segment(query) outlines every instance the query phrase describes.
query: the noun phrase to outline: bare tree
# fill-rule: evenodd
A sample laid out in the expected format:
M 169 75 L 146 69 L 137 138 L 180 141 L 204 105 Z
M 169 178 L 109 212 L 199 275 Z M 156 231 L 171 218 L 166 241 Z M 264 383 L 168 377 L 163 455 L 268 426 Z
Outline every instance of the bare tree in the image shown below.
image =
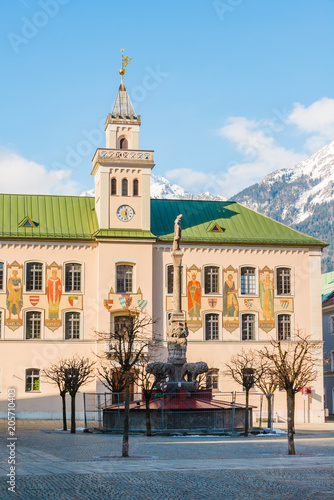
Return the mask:
M 260 366 L 259 375 L 255 383 L 256 387 L 264 394 L 267 400 L 268 416 L 268 428 L 272 428 L 273 415 L 272 414 L 272 407 L 273 395 L 279 384 L 277 375 L 273 369 L 273 365 L 268 362 L 268 360 L 263 358 L 263 356 L 258 356 L 257 366 Z
M 60 395 L 62 399 L 62 405 L 63 427 L 63 431 L 67 431 L 66 408 L 66 395 L 67 391 L 64 368 L 65 366 L 65 361 L 61 359 L 58 363 L 52 364 L 50 368 L 43 370 L 43 374 L 46 379 L 46 383 L 56 384 L 58 387 Z
M 323 342 L 312 340 L 311 336 L 302 333 L 298 330 L 294 335 L 294 341 L 272 341 L 270 347 L 264 347 L 260 352 L 261 356 L 270 363 L 272 375 L 277 378 L 279 387 L 286 391 L 287 401 L 288 439 L 288 452 L 290 456 L 295 454 L 294 436 L 295 430 L 294 422 L 295 416 L 295 397 L 296 393 L 302 390 L 305 386 L 316 378 L 317 373 L 315 369 L 315 351 L 321 348 Z
M 101 332 L 96 332 L 100 339 L 108 340 L 109 344 L 109 350 L 108 357 L 119 365 L 121 371 L 124 375 L 124 379 L 125 383 L 124 387 L 125 393 L 123 431 L 122 454 L 123 458 L 129 456 L 129 422 L 131 373 L 134 372 L 136 366 L 139 362 L 141 357 L 146 354 L 148 345 L 151 343 L 152 333 L 151 328 L 155 321 L 148 315 L 136 310 L 127 310 L 123 318 L 123 323 L 109 333 Z
M 158 384 L 164 380 L 166 376 L 163 375 L 163 373 L 156 372 L 155 375 L 146 371 L 146 367 L 148 362 L 147 356 L 143 356 L 139 361 L 136 374 L 137 382 L 141 388 L 145 399 L 146 425 L 146 436 L 152 436 L 151 426 L 151 422 L 150 403 L 154 390 L 159 388 Z
M 232 378 L 238 383 L 244 387 L 246 396 L 245 415 L 244 435 L 248 437 L 249 427 L 249 391 L 257 382 L 261 374 L 261 371 L 256 362 L 256 354 L 253 350 L 245 351 L 243 348 L 241 352 L 231 357 L 230 363 L 226 363 L 227 371 L 226 369 L 226 374 Z
M 64 361 L 63 368 L 64 375 L 65 381 L 65 386 L 67 390 L 71 397 L 71 433 L 76 433 L 75 410 L 75 401 L 76 395 L 81 386 L 93 380 L 94 376 L 92 372 L 95 365 L 95 361 L 92 361 L 88 358 L 76 356 L 72 358 L 68 359 Z

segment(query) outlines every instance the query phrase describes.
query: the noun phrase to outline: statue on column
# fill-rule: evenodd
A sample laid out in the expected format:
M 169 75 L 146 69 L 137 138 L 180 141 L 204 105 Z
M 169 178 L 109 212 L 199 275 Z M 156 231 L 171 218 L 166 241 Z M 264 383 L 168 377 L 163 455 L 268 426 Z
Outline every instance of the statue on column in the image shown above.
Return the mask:
M 167 336 L 167 342 L 168 356 L 167 363 L 156 362 L 148 364 L 146 371 L 160 377 L 162 372 L 166 374 L 167 384 L 167 392 L 174 392 L 179 389 L 185 389 L 191 392 L 198 390 L 197 375 L 208 372 L 208 367 L 205 362 L 191 363 L 187 363 L 186 355 L 188 331 L 185 314 L 182 310 L 181 297 L 181 280 L 182 260 L 183 254 L 180 248 L 181 234 L 181 227 L 182 213 L 174 220 L 174 234 L 172 258 L 173 262 L 173 296 L 174 310 L 171 311 L 166 332 Z
M 174 234 L 173 251 L 179 251 L 180 249 L 180 244 L 181 236 L 182 232 L 181 227 L 182 214 L 178 215 L 174 222 Z

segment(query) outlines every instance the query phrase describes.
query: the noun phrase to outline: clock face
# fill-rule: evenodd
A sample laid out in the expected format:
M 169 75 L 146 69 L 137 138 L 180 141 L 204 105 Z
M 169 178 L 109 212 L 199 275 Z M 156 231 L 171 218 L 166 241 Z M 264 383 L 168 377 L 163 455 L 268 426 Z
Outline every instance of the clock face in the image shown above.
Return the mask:
M 123 205 L 118 208 L 116 213 L 119 220 L 126 222 L 130 221 L 133 218 L 134 214 L 134 210 L 128 205 Z

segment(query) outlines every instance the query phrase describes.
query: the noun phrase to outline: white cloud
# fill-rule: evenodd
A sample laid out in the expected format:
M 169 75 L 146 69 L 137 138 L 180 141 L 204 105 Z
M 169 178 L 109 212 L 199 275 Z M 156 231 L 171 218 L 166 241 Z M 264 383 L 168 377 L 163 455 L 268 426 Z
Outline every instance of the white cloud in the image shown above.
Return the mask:
M 239 192 L 245 188 L 257 182 L 270 172 L 278 169 L 291 167 L 305 158 L 305 154 L 300 154 L 276 145 L 274 138 L 270 135 L 270 129 L 266 123 L 251 121 L 244 117 L 231 117 L 226 125 L 218 131 L 219 135 L 226 138 L 235 143 L 237 150 L 243 154 L 244 161 L 237 163 L 226 165 L 226 171 L 217 173 L 202 171 L 195 171 L 184 168 L 166 171 L 166 176 L 191 191 L 196 193 L 206 191 L 212 194 L 219 194 L 228 198 Z
M 334 139 L 334 99 L 324 97 L 307 107 L 299 103 L 295 103 L 293 110 L 288 118 L 288 122 L 297 126 L 299 130 L 308 134 L 313 134 L 306 141 L 305 145 L 308 150 L 314 152 L 322 147 Z
M 57 194 L 70 195 L 77 194 L 79 189 L 79 184 L 71 179 L 71 170 L 47 170 L 46 167 L 35 162 L 26 159 L 16 153 L 0 151 L 0 193 L 30 194 Z

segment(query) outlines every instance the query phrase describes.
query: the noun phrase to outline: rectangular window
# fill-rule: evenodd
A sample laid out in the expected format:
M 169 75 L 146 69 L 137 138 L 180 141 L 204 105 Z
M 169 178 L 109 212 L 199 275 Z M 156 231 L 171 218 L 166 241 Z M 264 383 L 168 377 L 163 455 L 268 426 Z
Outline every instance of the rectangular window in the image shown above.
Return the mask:
M 276 272 L 277 284 L 277 295 L 291 295 L 291 269 L 289 268 L 277 268 Z
M 172 294 L 173 292 L 173 271 L 174 273 L 173 265 L 168 265 L 167 268 L 167 292 L 168 294 Z M 181 293 L 183 289 L 183 266 L 181 266 Z
M 215 266 L 207 266 L 204 271 L 205 277 L 205 294 L 215 294 L 219 293 L 219 267 Z
M 278 323 L 277 327 L 278 331 L 278 339 L 279 341 L 286 340 L 290 340 L 291 338 L 291 316 L 286 314 L 282 314 L 278 315 Z
M 26 265 L 26 291 L 29 292 L 43 291 L 43 264 L 36 262 L 28 262 Z
M 128 316 L 115 316 L 114 319 L 114 331 L 116 335 L 120 335 L 123 331 L 125 333 L 129 328 L 131 326 L 130 319 Z
M 65 292 L 81 292 L 82 282 L 82 265 L 78 263 L 67 263 L 65 266 Z
M 334 316 L 330 316 L 329 319 L 329 334 L 334 334 Z
M 255 294 L 256 292 L 256 281 L 255 268 L 251 267 L 243 267 L 241 270 L 241 294 Z
M 69 313 L 65 313 L 65 339 L 79 339 L 80 337 L 80 313 L 78 312 L 67 312 Z
M 27 312 L 26 313 L 26 339 L 40 339 L 41 337 L 41 312 L 37 311 L 29 311 Z
M 116 277 L 117 282 L 116 285 L 116 293 L 131 293 L 132 291 L 132 285 L 133 279 L 132 281 L 133 271 L 133 266 L 129 265 L 119 265 L 117 266 Z
M 243 314 L 242 317 L 242 340 L 254 340 L 255 338 L 255 315 L 253 314 Z
M 36 369 L 27 369 L 26 372 L 26 381 L 25 390 L 26 392 L 30 392 L 39 391 L 40 389 L 40 370 Z
M 206 314 L 205 317 L 205 339 L 208 340 L 218 340 L 219 338 L 219 315 L 217 314 Z
M 219 370 L 215 370 L 217 369 L 213 370 L 210 370 L 206 375 L 206 388 L 209 389 L 218 390 L 219 388 Z
M 4 289 L 4 263 L 2 262 L 0 262 L 0 291 L 3 291 Z

